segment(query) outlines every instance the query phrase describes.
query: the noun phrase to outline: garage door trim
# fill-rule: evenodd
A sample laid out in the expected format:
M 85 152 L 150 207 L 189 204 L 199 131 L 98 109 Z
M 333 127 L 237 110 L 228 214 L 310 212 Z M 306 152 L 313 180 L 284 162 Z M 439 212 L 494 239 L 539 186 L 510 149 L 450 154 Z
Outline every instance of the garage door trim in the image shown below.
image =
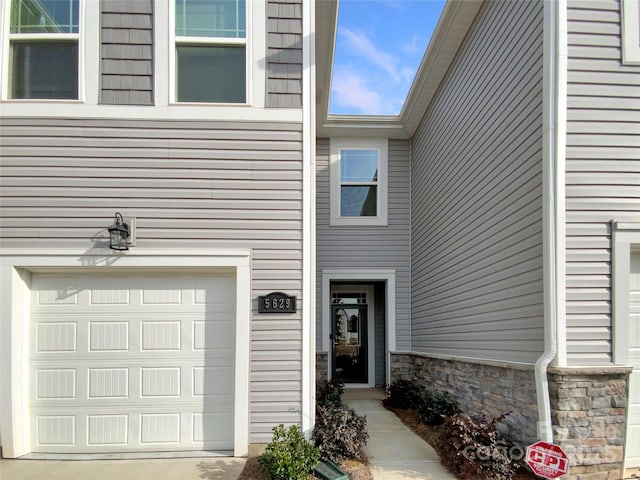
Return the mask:
M 622 222 L 614 222 L 612 230 L 612 245 L 613 249 L 612 268 L 612 277 L 613 303 L 612 307 L 613 321 L 613 360 L 616 365 L 630 366 L 629 354 L 630 350 L 629 334 L 630 330 L 630 293 L 631 255 L 640 253 L 640 223 Z M 639 441 L 626 434 L 624 468 L 630 468 L 630 456 L 627 454 L 631 449 L 630 441 Z M 629 411 L 627 411 L 627 433 L 629 430 Z
M 172 250 L 146 249 L 135 248 L 123 254 L 107 249 L 94 249 L 88 254 L 82 250 L 57 250 L 44 252 L 36 249 L 5 249 L 0 259 L 0 340 L 0 403 L 0 432 L 4 458 L 14 458 L 31 453 L 29 398 L 29 365 L 30 283 L 30 273 L 43 271 L 60 273 L 77 270 L 85 273 L 103 270 L 132 269 L 139 271 L 161 268 L 165 271 L 196 269 L 200 272 L 226 267 L 234 269 L 236 274 L 236 332 L 235 373 L 234 456 L 244 456 L 248 453 L 249 427 L 249 325 L 251 309 L 250 266 L 250 250 L 190 250 L 182 254 Z

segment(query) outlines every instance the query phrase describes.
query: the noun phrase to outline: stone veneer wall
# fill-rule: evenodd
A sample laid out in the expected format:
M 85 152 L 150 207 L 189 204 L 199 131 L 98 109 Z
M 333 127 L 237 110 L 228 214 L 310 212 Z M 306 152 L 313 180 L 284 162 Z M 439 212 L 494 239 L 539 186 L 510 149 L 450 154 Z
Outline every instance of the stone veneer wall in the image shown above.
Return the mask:
M 437 358 L 419 354 L 393 353 L 391 357 L 391 382 L 401 379 L 414 380 L 440 391 L 447 391 L 455 397 L 464 411 L 471 413 L 484 413 L 495 417 L 507 411 L 513 412 L 504 421 L 501 427 L 504 434 L 513 441 L 524 446 L 537 440 L 536 430 L 538 419 L 534 373 L 533 367 L 526 366 L 520 367 L 493 365 Z
M 563 448 L 570 460 L 569 474 L 561 478 L 568 480 L 618 480 L 622 478 L 627 410 L 629 367 L 571 368 L 552 368 L 548 369 L 549 390 L 554 442 Z M 438 390 L 452 393 L 464 411 L 494 415 L 507 411 L 513 412 L 504 420 L 504 432 L 510 439 L 523 445 L 527 445 L 537 440 L 536 428 L 538 420 L 534 374 L 533 367 L 518 367 L 495 364 L 486 364 L 438 358 L 412 353 L 393 353 L 391 357 L 391 370 L 392 382 L 401 379 L 416 381 Z
M 569 474 L 562 478 L 580 480 L 618 480 L 623 478 L 623 460 L 627 410 L 629 367 L 604 367 L 602 368 L 549 368 L 548 374 L 552 414 L 554 442 L 560 445 L 571 460 Z

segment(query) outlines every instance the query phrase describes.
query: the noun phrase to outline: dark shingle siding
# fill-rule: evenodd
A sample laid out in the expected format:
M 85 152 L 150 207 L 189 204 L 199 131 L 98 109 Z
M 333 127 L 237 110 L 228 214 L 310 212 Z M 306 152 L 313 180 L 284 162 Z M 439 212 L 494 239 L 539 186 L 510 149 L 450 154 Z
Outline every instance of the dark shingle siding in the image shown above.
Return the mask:
M 298 108 L 302 107 L 302 0 L 278 0 L 269 2 L 267 8 L 267 54 L 268 58 L 267 77 L 267 107 Z
M 101 104 L 136 105 L 153 105 L 153 12 L 151 0 L 101 0 Z

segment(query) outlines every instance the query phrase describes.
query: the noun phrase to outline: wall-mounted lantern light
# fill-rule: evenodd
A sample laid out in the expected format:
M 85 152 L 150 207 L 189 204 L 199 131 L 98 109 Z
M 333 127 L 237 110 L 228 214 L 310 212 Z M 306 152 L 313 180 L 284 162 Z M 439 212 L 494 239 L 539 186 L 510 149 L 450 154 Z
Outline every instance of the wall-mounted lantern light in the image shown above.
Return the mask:
M 121 251 L 128 250 L 128 239 L 130 235 L 129 225 L 124 222 L 122 215 L 117 211 L 114 218 L 115 223 L 111 225 L 108 229 L 110 236 L 110 243 L 109 247 L 112 249 Z

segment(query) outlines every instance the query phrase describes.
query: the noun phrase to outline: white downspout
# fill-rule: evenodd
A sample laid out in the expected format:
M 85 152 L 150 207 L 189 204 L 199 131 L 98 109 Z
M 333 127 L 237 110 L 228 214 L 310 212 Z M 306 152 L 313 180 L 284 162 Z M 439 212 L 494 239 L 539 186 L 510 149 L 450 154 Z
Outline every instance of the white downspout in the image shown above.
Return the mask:
M 566 0 L 544 1 L 543 66 L 543 240 L 544 312 L 544 351 L 535 364 L 535 379 L 539 420 L 537 432 L 539 439 L 552 443 L 553 438 L 547 369 L 552 361 L 558 366 L 566 366 L 565 265 L 565 175 L 566 129 L 567 63 L 567 33 Z
M 303 246 L 302 343 L 302 408 L 301 417 L 302 429 L 308 437 L 310 435 L 315 423 L 316 330 L 316 314 L 315 219 L 315 157 L 316 143 L 315 102 L 316 96 L 315 71 L 315 0 L 302 0 L 303 30 L 302 40 L 303 60 L 303 216 Z

